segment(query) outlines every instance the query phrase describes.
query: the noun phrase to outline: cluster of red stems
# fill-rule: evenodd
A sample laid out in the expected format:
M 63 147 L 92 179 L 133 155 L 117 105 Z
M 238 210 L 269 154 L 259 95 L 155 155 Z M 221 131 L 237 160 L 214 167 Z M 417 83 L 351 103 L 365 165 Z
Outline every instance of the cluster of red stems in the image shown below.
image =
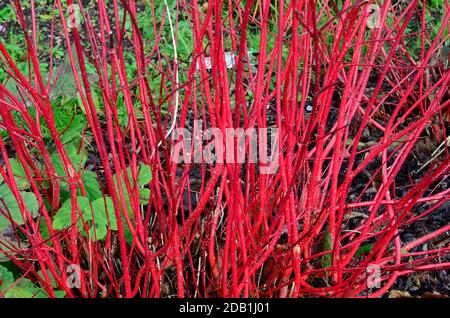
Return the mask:
M 26 224 L 19 227 L 29 245 L 6 248 L 7 238 L 2 236 L 1 247 L 22 272 L 52 296 L 57 288 L 70 297 L 380 297 L 392 287 L 398 277 L 420 271 L 450 269 L 450 264 L 438 258 L 450 254 L 450 246 L 423 251 L 416 248 L 450 230 L 449 224 L 405 244 L 399 232 L 435 211 L 448 200 L 450 190 L 438 187 L 449 175 L 450 159 L 447 152 L 428 166 L 419 181 L 411 178 L 403 197 L 396 196 L 396 177 L 427 127 L 441 143 L 445 141 L 449 116 L 450 70 L 437 56 L 448 36 L 450 6 L 446 0 L 442 21 L 432 38 L 426 24 L 426 7 L 415 0 L 398 5 L 390 1 L 342 1 L 342 10 L 329 1 L 299 0 L 210 0 L 207 6 L 197 0 L 178 0 L 170 18 L 165 9 L 160 24 L 153 23 L 154 37 L 159 40 L 170 19 L 177 38 L 179 18 L 188 19 L 194 41 L 191 58 L 186 67 L 161 53 L 161 40 L 148 50 L 136 17 L 139 3 L 131 0 L 96 1 L 94 12 L 83 7 L 83 2 L 55 0 L 51 29 L 61 26 L 67 51 L 81 103 L 103 167 L 104 193 L 112 198 L 118 231 L 109 231 L 104 241 L 94 241 L 82 235 L 75 225 L 61 232 L 52 228 L 53 216 L 60 206 L 59 182 L 42 134 L 41 125 L 47 125 L 65 170 L 72 197 L 72 222 L 76 224 L 80 214 L 75 196 L 85 188 L 65 150 L 54 122 L 50 97 L 51 84 L 41 72 L 40 63 L 53 59 L 50 41 L 50 57 L 40 53 L 34 0 L 30 16 L 25 16 L 20 0 L 11 0 L 27 43 L 28 74 L 21 73 L 0 40 L 0 60 L 10 79 L 33 104 L 27 105 L 0 83 L 0 127 L 6 131 L 40 205 L 39 218 L 31 218 L 22 201 L 10 167 L 4 139 L 0 139 L 0 150 L 4 159 L 0 174 L 17 198 Z M 232 127 L 267 127 L 269 110 L 275 115 L 279 147 L 279 168 L 274 174 L 259 174 L 259 163 L 200 163 L 200 185 L 193 189 L 192 164 L 172 162 L 171 150 L 178 141 L 166 136 L 174 120 L 178 129 L 184 127 L 190 112 L 206 126 L 222 130 Z M 116 187 L 113 178 L 127 180 L 127 166 L 134 177 L 140 161 L 150 166 L 153 176 L 149 186 L 151 195 L 147 205 L 139 204 L 138 189 L 130 187 L 132 212 L 125 213 L 124 190 Z M 101 118 L 92 95 L 93 88 L 85 64 L 91 63 L 96 69 L 103 113 Z M 260 43 L 255 72 L 250 72 L 248 32 L 257 32 Z M 81 287 L 73 290 L 67 283 L 67 266 L 79 264 Z M 130 119 L 125 129 L 118 124 L 117 98 L 123 98 Z M 124 57 L 126 49 L 135 56 L 137 77 L 130 81 Z M 67 10 L 74 4 L 78 5 L 84 18 L 81 25 L 68 21 Z M 368 288 L 367 268 L 376 264 L 379 271 L 378 288 Z M 148 68 L 159 70 L 161 82 L 159 92 L 152 91 Z M 372 163 L 371 180 L 351 193 L 359 177 Z M 409 38 L 420 38 L 419 57 L 413 57 L 406 44 Z M 375 135 L 370 145 L 362 148 L 361 138 L 367 129 Z M 365 214 L 353 229 L 347 227 L 356 212 Z M 371 8 L 378 3 L 376 25 L 370 28 Z M 224 54 L 228 51 L 234 52 L 234 66 L 229 68 Z M 388 113 L 381 110 L 388 97 L 396 97 Z M 133 244 L 127 244 L 123 227 L 130 226 Z M 34 148 L 38 152 L 46 171 L 38 171 Z M 43 222 L 51 237 L 44 241 L 40 232 Z M 19 113 L 27 128 L 15 122 L 12 112 Z M 359 249 L 370 241 L 374 244 L 364 255 Z M 312 114 L 304 111 L 312 96 Z M 320 265 L 327 254 L 330 262 L 328 268 Z M 125 21 L 131 21 L 131 32 L 125 32 Z M 375 189 L 370 200 L 365 199 L 369 188 Z M 412 24 L 415 30 L 407 35 L 404 29 Z M 207 56 L 211 56 L 211 69 L 204 63 Z M 325 239 L 329 239 L 330 250 L 323 249 Z M 98 26 L 90 24 L 95 12 Z M 156 1 L 149 1 L 154 16 Z M 197 199 L 184 205 L 185 197 Z M 145 119 L 136 118 L 138 109 Z M 123 146 L 129 140 L 132 149 Z M 50 180 L 50 188 L 41 186 Z

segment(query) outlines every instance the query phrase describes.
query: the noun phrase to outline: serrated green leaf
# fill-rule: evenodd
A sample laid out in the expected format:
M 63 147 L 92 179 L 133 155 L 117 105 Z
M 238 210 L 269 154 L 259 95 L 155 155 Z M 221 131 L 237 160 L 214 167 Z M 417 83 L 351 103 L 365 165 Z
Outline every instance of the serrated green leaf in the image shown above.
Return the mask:
M 93 201 L 103 196 L 97 177 L 96 173 L 92 171 L 86 170 L 82 175 L 82 180 L 85 187 L 86 193 L 89 199 Z
M 0 202 L 0 209 L 5 212 L 0 214 L 0 230 L 4 229 L 12 223 L 9 220 L 4 214 L 8 215 L 8 211 L 13 222 L 19 225 L 24 225 L 24 220 L 18 203 L 10 188 L 6 184 L 0 185 L 0 195 L 2 199 Z M 39 208 L 38 202 L 34 193 L 29 192 L 19 191 L 25 206 L 32 217 L 36 217 L 38 212 Z
M 93 241 L 101 240 L 105 238 L 108 230 L 108 219 L 109 221 L 109 229 L 116 231 L 117 229 L 117 222 L 115 217 L 113 203 L 110 197 L 106 197 L 105 201 L 102 197 L 92 202 L 92 211 L 90 207 L 89 199 L 82 197 L 77 197 L 77 201 L 79 205 L 83 218 L 79 218 L 77 225 L 80 232 L 85 236 L 87 235 L 82 221 L 87 222 L 89 234 Z M 71 220 L 72 206 L 71 199 L 69 199 L 64 202 L 62 206 L 55 215 L 53 222 L 53 227 L 57 230 L 62 230 L 71 226 L 72 224 Z
M 18 254 L 17 251 L 20 250 L 21 246 L 19 242 L 15 241 L 3 236 L 4 237 L 0 237 L 0 244 L 1 248 L 0 257 L 0 263 L 6 263 L 10 261 L 10 257 Z
M 145 186 L 150 182 L 152 178 L 152 174 L 150 166 L 146 165 L 139 165 L 138 170 L 137 183 L 139 187 Z M 132 210 L 130 194 L 126 186 L 125 182 L 121 177 L 121 186 L 124 193 L 125 203 L 129 212 L 130 217 L 133 217 L 131 210 Z M 148 199 L 150 195 L 150 190 L 148 189 L 138 188 L 138 192 L 140 204 L 144 205 L 148 203 Z M 133 190 L 134 188 L 134 184 L 131 170 L 130 166 L 126 169 L 130 185 Z M 117 173 L 113 177 L 116 188 L 118 188 L 117 179 Z
M 74 144 L 68 144 L 64 146 L 68 157 L 78 172 L 83 166 L 87 159 L 87 157 L 86 153 L 82 151 L 79 154 L 77 148 Z M 63 163 L 58 153 L 56 152 L 51 155 L 52 164 L 53 163 L 58 176 L 65 176 L 64 164 Z
M 21 279 L 16 282 L 12 273 L 5 267 L 0 265 L 0 291 L 3 293 L 5 298 L 45 298 L 47 297 L 43 290 L 35 286 L 31 280 L 24 278 Z
M 130 195 L 126 186 L 125 182 L 122 179 L 121 182 L 121 186 L 124 196 L 125 205 L 127 210 L 128 210 L 130 217 L 134 217 L 132 213 L 131 212 L 132 207 L 131 204 L 131 200 Z M 115 187 L 117 190 L 117 195 L 119 198 L 119 189 L 117 181 L 114 175 L 114 181 Z M 123 212 L 125 212 L 124 210 Z
M 47 274 L 50 280 L 51 286 L 54 288 L 52 289 L 56 289 L 58 286 L 54 277 L 52 273 L 47 268 Z M 55 297 L 58 298 L 64 298 L 66 294 L 65 291 L 58 290 L 54 290 Z M 38 272 L 38 274 L 43 280 L 44 278 L 42 271 L 42 270 Z
M 141 165 L 140 168 L 138 178 L 138 185 L 140 186 L 144 186 L 148 184 L 151 181 L 152 177 L 152 172 L 150 166 L 146 165 Z
M 50 270 L 47 269 L 46 272 L 47 272 L 47 276 L 49 277 L 51 285 L 54 288 L 58 287 L 57 286 L 56 282 L 53 275 Z M 44 279 L 44 275 L 41 269 L 39 272 L 38 270 L 38 275 L 43 281 Z
M 23 278 L 14 284 L 14 286 L 9 289 L 5 294 L 5 298 L 47 298 L 47 296 L 45 292 L 39 288 L 35 286 L 34 285 L 29 279 Z
M 99 99 L 97 95 L 93 89 L 91 92 L 91 93 L 94 106 L 97 112 L 98 113 L 102 114 L 103 112 Z M 77 99 L 78 103 L 80 106 L 80 108 L 85 115 L 86 115 L 86 111 L 84 107 L 80 105 L 83 105 L 82 100 L 80 94 L 78 94 Z M 92 77 L 93 82 L 96 79 L 94 74 Z
M 117 221 L 115 216 L 113 203 L 111 197 L 106 197 L 105 200 L 102 198 L 95 200 L 92 205 L 94 212 L 97 239 L 104 239 L 107 233 L 108 223 L 108 219 L 110 223 L 109 225 L 111 230 L 117 231 Z M 94 236 L 93 230 L 90 236 Z
M 39 205 L 36 197 L 34 193 L 32 192 L 27 192 L 21 191 L 20 193 L 23 199 L 25 205 L 33 218 L 37 216 L 37 213 L 39 209 Z
M 85 116 L 79 115 L 75 115 L 75 116 L 72 121 L 72 122 L 67 123 L 65 127 L 63 129 L 63 133 L 61 136 L 61 141 L 63 144 L 67 144 L 73 141 L 77 141 L 82 138 L 82 133 L 86 126 L 86 121 Z
M 14 282 L 14 279 L 13 274 L 9 271 L 4 266 L 0 265 L 0 291 L 3 293 L 5 293 L 8 289 Z
M 65 291 L 57 290 L 58 291 L 54 291 L 55 297 L 58 298 L 65 298 L 66 293 Z
M 72 225 L 71 216 L 72 218 L 72 206 L 71 197 L 63 203 L 61 207 L 56 213 L 54 217 L 52 225 L 55 230 L 62 230 L 67 228 Z M 80 196 L 76 198 L 79 208 L 82 213 L 86 213 L 87 210 L 90 214 L 90 209 L 89 200 L 84 197 Z M 81 223 L 81 229 L 82 227 L 81 219 L 78 223 Z M 78 214 L 77 217 L 78 219 Z
M 137 184 L 140 187 L 147 185 L 151 180 L 152 174 L 150 166 L 146 165 L 140 165 L 138 168 Z M 123 190 L 125 199 L 125 204 L 127 208 L 130 219 L 134 222 L 134 216 L 132 210 L 130 195 L 123 179 L 120 177 L 121 186 Z M 149 199 L 150 195 L 150 189 L 144 188 L 138 188 L 139 202 L 140 204 L 144 205 L 148 204 Z M 127 224 L 123 218 L 125 237 L 127 244 L 131 245 L 133 241 L 133 236 Z M 128 167 L 127 172 L 130 184 L 130 185 L 134 190 L 134 185 L 130 166 Z M 114 178 L 114 182 L 117 189 L 118 187 L 117 181 L 116 179 L 117 175 L 115 173 Z
M 27 179 L 26 174 L 23 167 L 19 160 L 12 158 L 9 159 L 9 160 L 11 167 L 12 172 L 14 176 L 17 186 L 19 190 L 25 190 L 29 188 L 30 187 L 30 183 Z

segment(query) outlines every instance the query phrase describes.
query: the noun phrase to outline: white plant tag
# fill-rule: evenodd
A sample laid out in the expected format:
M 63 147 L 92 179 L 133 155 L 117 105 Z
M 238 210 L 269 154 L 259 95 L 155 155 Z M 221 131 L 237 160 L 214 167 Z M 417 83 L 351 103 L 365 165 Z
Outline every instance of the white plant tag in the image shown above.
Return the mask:
M 235 55 L 231 52 L 225 52 L 224 55 L 226 63 L 226 67 L 229 69 L 235 66 Z M 204 60 L 206 68 L 207 69 L 211 69 L 212 65 L 212 58 L 210 57 L 205 57 Z M 201 69 L 200 68 L 200 64 L 197 60 L 197 70 Z

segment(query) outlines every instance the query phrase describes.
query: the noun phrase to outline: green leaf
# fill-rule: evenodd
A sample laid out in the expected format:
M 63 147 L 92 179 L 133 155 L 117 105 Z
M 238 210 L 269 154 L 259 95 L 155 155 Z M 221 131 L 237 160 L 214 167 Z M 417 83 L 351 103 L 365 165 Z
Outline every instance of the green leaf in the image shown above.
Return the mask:
M 121 185 L 124 196 L 124 202 L 131 218 L 133 215 L 131 212 L 132 209 L 130 195 L 126 186 L 125 182 L 122 179 L 121 181 Z M 119 193 L 118 184 L 114 176 L 114 181 L 115 187 L 117 190 L 117 195 L 119 198 Z M 124 212 L 123 210 L 122 212 Z
M 53 288 L 57 288 L 58 287 L 56 281 L 53 276 L 50 270 L 47 269 L 46 272 L 47 272 L 47 276 L 49 277 L 51 285 Z M 41 279 L 45 281 L 43 273 L 42 270 L 38 271 L 38 275 Z
M 137 183 L 140 188 L 146 185 L 150 182 L 152 178 L 152 174 L 150 166 L 146 165 L 139 165 L 138 170 Z M 121 185 L 122 189 L 124 193 L 125 199 L 125 203 L 129 212 L 130 216 L 132 216 L 131 210 L 132 208 L 131 203 L 130 194 L 123 179 L 122 178 Z M 148 199 L 150 195 L 150 190 L 148 189 L 139 188 L 138 192 L 140 204 L 144 205 L 148 203 Z M 133 190 L 134 188 L 134 184 L 132 176 L 131 168 L 127 167 L 126 169 L 130 185 Z M 117 173 L 113 177 L 116 188 L 118 188 L 117 179 L 116 181 Z
M 47 268 L 47 274 L 50 280 L 51 286 L 54 288 L 52 289 L 56 289 L 58 286 L 54 277 L 52 273 Z M 64 298 L 66 294 L 65 291 L 58 290 L 54 290 L 55 297 L 58 298 Z M 42 270 L 38 272 L 38 274 L 44 281 L 44 278 Z
M 354 256 L 358 256 L 368 254 L 372 249 L 375 244 L 374 243 L 370 243 L 362 246 L 357 249 Z
M 91 93 L 92 98 L 94 106 L 98 114 L 103 114 L 103 111 L 101 107 L 99 99 L 96 93 L 95 94 L 95 90 L 92 90 Z M 86 112 L 85 107 L 84 109 L 82 99 L 80 94 L 78 94 L 77 99 L 78 105 L 80 105 L 80 108 L 85 115 L 87 115 Z M 91 82 L 95 81 L 96 78 L 94 76 L 96 75 L 92 76 L 92 80 Z
M 4 202 L 0 201 L 0 209 L 4 211 L 0 215 L 0 231 L 12 224 L 5 215 L 10 215 L 13 222 L 19 225 L 24 225 L 24 220 L 18 203 L 10 188 L 6 184 L 0 185 L 0 196 Z M 27 210 L 34 219 L 37 215 L 39 208 L 38 202 L 34 193 L 29 192 L 19 191 L 20 194 Z
M 66 293 L 65 291 L 57 290 L 55 292 L 54 290 L 55 297 L 58 298 L 65 298 Z
M 150 195 L 150 189 L 145 188 L 141 188 L 138 190 L 139 194 L 139 201 L 141 205 L 147 205 L 149 201 Z
M 3 293 L 5 293 L 8 289 L 14 282 L 14 278 L 12 273 L 5 268 L 4 266 L 0 265 L 0 291 Z
M 31 213 L 32 217 L 36 217 L 39 209 L 39 205 L 35 195 L 33 192 L 27 192 L 21 191 L 20 194 L 21 194 L 25 205 L 30 213 Z
M 40 228 L 40 233 L 42 237 L 43 240 L 47 242 L 45 243 L 47 246 L 51 246 L 52 244 L 53 243 L 49 240 L 50 238 L 50 233 L 48 228 L 46 222 L 43 217 L 42 217 L 39 224 Z
M 72 121 L 73 122 L 64 123 L 64 125 L 62 131 L 63 133 L 61 137 L 61 141 L 63 144 L 67 144 L 73 141 L 78 141 L 82 138 L 82 133 L 86 126 L 86 121 L 85 116 L 81 115 L 75 115 L 75 116 Z
M 89 199 L 91 200 L 95 200 L 102 197 L 103 195 L 97 177 L 96 173 L 92 171 L 86 170 L 82 175 L 82 180 L 85 187 L 86 193 Z
M 83 222 L 83 220 L 88 224 L 89 234 L 93 241 L 101 240 L 105 238 L 108 230 L 108 219 L 109 221 L 109 229 L 116 231 L 117 229 L 117 221 L 115 217 L 113 203 L 110 197 L 106 197 L 105 200 L 101 197 L 92 202 L 92 209 L 91 211 L 89 199 L 79 196 L 77 200 L 83 218 L 78 220 L 77 227 L 84 236 L 87 236 Z M 62 206 L 55 215 L 53 222 L 53 227 L 57 230 L 62 230 L 71 226 L 72 224 L 71 220 L 72 206 L 71 199 L 69 199 L 64 202 Z
M 142 164 L 138 166 L 137 171 L 137 182 L 138 186 L 144 186 L 148 184 L 151 180 L 152 178 L 152 174 L 150 166 Z M 133 179 L 132 174 L 131 167 L 127 167 L 127 169 L 126 169 L 129 180 L 131 186 L 134 187 Z
M 134 238 L 129 227 L 124 218 L 122 218 L 122 219 L 124 226 L 124 233 L 125 239 L 128 245 L 132 245 Z
M 41 289 L 33 285 L 33 283 L 28 279 L 24 278 L 16 282 L 14 286 L 8 290 L 5 294 L 5 298 L 47 298 L 47 296 L 45 292 Z
M 77 147 L 73 144 L 68 144 L 64 146 L 68 157 L 78 172 L 83 166 L 87 159 L 87 156 L 85 152 L 83 153 L 78 153 Z M 58 153 L 56 152 L 51 155 L 51 158 L 55 168 L 56 171 L 59 176 L 65 176 L 64 164 L 63 163 Z
M 67 228 L 72 225 L 71 216 L 72 218 L 72 206 L 71 197 L 63 203 L 61 207 L 56 213 L 53 220 L 52 224 L 55 230 L 62 230 Z M 89 200 L 84 197 L 80 196 L 76 198 L 79 208 L 82 213 L 85 213 L 86 211 L 90 212 Z M 78 222 L 81 223 L 81 228 L 83 228 L 81 220 Z M 78 219 L 78 214 L 77 217 Z
M 12 173 L 14 176 L 17 186 L 19 190 L 23 190 L 27 189 L 31 186 L 30 185 L 25 172 L 20 161 L 14 158 L 9 158 L 9 160 L 11 167 Z M 0 177 L 0 185 L 4 180 L 1 174 Z
M 152 174 L 150 166 L 146 165 L 141 165 L 140 168 L 138 178 L 138 185 L 140 186 L 144 186 L 148 184 L 151 180 L 152 178 Z M 130 171 L 131 173 L 131 168 Z
M 0 257 L 0 263 L 6 263 L 10 261 L 10 257 L 17 255 L 22 246 L 21 243 L 15 240 L 11 240 L 10 238 L 3 236 L 4 237 L 0 237 L 0 244 L 1 248 Z M 0 230 L 2 230 L 1 227 Z
M 23 278 L 15 282 L 13 274 L 5 267 L 0 265 L 0 291 L 4 294 L 5 298 L 47 298 L 46 293 L 41 289 L 35 286 L 29 279 Z
M 139 165 L 138 170 L 137 183 L 139 187 L 145 186 L 150 182 L 152 178 L 152 174 L 150 166 L 146 165 Z M 132 222 L 135 219 L 132 210 L 130 195 L 125 184 L 124 180 L 120 177 L 121 184 L 124 194 L 125 200 L 125 204 Z M 150 195 L 150 189 L 144 188 L 138 188 L 139 202 L 140 204 L 145 205 L 148 203 Z M 127 244 L 131 245 L 133 241 L 133 237 L 129 228 L 127 224 L 123 218 L 125 237 Z M 127 172 L 130 184 L 130 185 L 134 190 L 134 185 L 130 167 L 128 167 Z M 118 187 L 117 181 L 116 179 L 117 175 L 115 173 L 114 178 L 114 182 L 117 189 Z
M 24 190 L 29 188 L 30 184 L 28 180 L 27 179 L 26 174 L 23 167 L 19 160 L 11 158 L 8 160 L 10 161 L 11 169 L 15 179 L 17 186 L 19 190 Z
M 321 261 L 321 267 L 324 268 L 329 268 L 331 265 L 331 261 L 332 255 L 331 257 L 332 243 L 332 239 L 331 234 L 327 228 L 327 230 L 324 238 L 322 251 L 325 252 L 330 251 L 330 253 L 328 253 L 322 256 Z
M 76 170 L 79 171 L 80 167 L 81 169 L 85 163 L 87 159 L 87 153 L 81 149 L 79 154 L 77 147 L 73 144 L 69 144 L 66 148 L 67 154 L 69 158 L 74 165 Z
M 117 222 L 114 211 L 114 207 L 112 199 L 108 195 L 105 199 L 99 198 L 92 203 L 92 205 L 94 212 L 94 218 L 96 218 L 95 222 L 101 227 L 104 227 L 106 231 L 108 224 L 108 219 L 110 223 L 109 225 L 112 230 L 116 231 L 118 230 L 117 226 Z

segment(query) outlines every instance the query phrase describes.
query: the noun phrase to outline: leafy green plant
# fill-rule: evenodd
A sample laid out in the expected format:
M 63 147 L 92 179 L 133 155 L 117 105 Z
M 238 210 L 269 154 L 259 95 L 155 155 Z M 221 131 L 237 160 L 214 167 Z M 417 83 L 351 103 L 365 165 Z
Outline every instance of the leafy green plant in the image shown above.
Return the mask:
M 77 215 L 78 220 L 77 227 L 84 236 L 89 236 L 93 241 L 102 240 L 106 237 L 108 228 L 113 231 L 117 231 L 117 225 L 112 202 L 111 197 L 99 198 L 92 202 L 87 198 L 80 196 L 76 198 L 81 215 Z M 61 207 L 54 216 L 53 225 L 54 230 L 63 230 L 69 228 L 72 224 L 72 211 L 78 211 L 72 207 L 71 197 L 63 203 Z M 87 233 L 85 229 L 85 221 L 90 232 Z
M 41 288 L 37 287 L 32 281 L 26 278 L 21 278 L 15 281 L 14 275 L 4 266 L 0 265 L 0 292 L 2 297 L 7 298 L 47 298 L 48 296 L 46 292 Z M 63 298 L 65 295 L 65 291 L 55 290 L 54 293 L 57 298 Z M 52 283 L 53 287 L 57 288 L 53 278 Z
M 150 195 L 150 190 L 143 187 L 150 182 L 152 178 L 152 174 L 151 169 L 148 165 L 140 165 L 138 168 L 138 173 L 136 185 L 137 185 L 139 194 L 140 202 L 142 204 L 148 204 L 148 199 Z M 125 199 L 127 206 L 131 209 L 130 193 L 127 188 L 124 180 L 122 178 L 121 186 L 125 193 Z M 135 184 L 132 178 L 131 167 L 127 167 L 127 173 L 128 177 L 131 188 L 134 188 Z M 117 173 L 114 176 L 114 180 L 117 190 Z
M 70 197 L 65 200 L 61 207 L 56 213 L 53 220 L 53 228 L 56 230 L 63 230 L 69 228 L 72 224 L 72 211 L 79 211 L 77 226 L 80 232 L 85 236 L 89 236 L 94 241 L 103 240 L 106 236 L 108 230 L 117 231 L 117 221 L 114 213 L 114 209 L 112 199 L 108 196 L 102 196 L 102 192 L 97 180 L 95 173 L 88 171 L 84 171 L 84 181 L 87 186 L 86 190 L 88 197 L 78 196 L 76 199 L 79 210 L 73 209 L 72 200 Z M 150 182 L 152 176 L 150 167 L 146 165 L 140 165 L 136 184 L 139 188 L 138 191 L 140 204 L 145 205 L 149 202 L 150 190 L 144 187 Z M 129 212 L 131 212 L 132 207 L 130 194 L 126 186 L 126 182 L 122 179 L 121 183 L 124 194 L 126 206 Z M 129 182 L 132 188 L 136 185 L 131 177 L 131 169 L 127 167 L 127 171 L 129 178 Z M 132 238 L 129 228 L 126 234 L 130 244 Z M 87 233 L 84 226 L 87 225 L 89 232 Z M 116 179 L 117 175 L 113 175 L 117 186 Z M 133 221 L 133 213 L 129 214 Z
M 23 225 L 25 221 L 18 202 L 18 198 L 15 197 L 9 186 L 5 183 L 2 184 L 3 180 L 0 179 L 0 232 L 1 232 L 11 225 L 11 220 L 14 224 Z M 38 202 L 34 193 L 25 190 L 29 188 L 29 185 L 25 176 L 25 172 L 19 162 L 15 159 L 10 159 L 11 166 L 18 189 L 20 189 L 19 193 L 28 213 L 33 218 L 37 216 L 39 208 Z
M 135 184 L 132 178 L 131 168 L 129 166 L 127 169 L 128 180 L 132 190 L 136 185 L 138 188 L 139 202 L 141 205 L 145 205 L 148 203 L 150 195 L 150 190 L 147 188 L 143 188 L 150 182 L 152 178 L 152 174 L 151 169 L 148 165 L 140 165 L 138 171 L 137 182 Z M 121 187 L 124 193 L 125 206 L 128 212 L 129 218 L 134 222 L 134 215 L 132 212 L 131 196 L 129 192 L 124 179 L 120 177 L 121 183 Z M 133 237 L 129 228 L 123 217 L 123 222 L 125 225 L 125 237 L 128 244 L 131 244 L 133 240 Z M 117 174 L 115 174 L 114 177 L 115 188 L 118 189 Z M 126 213 L 124 210 L 122 213 Z

